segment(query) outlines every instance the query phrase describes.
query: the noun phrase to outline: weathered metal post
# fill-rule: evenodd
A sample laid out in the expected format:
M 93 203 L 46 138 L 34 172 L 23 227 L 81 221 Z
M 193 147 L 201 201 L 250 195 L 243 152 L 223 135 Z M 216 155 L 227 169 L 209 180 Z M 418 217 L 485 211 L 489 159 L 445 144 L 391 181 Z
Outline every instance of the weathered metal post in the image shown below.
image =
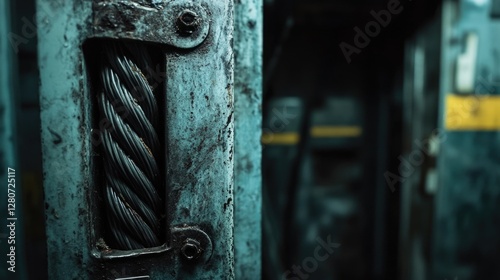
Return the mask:
M 0 92 L 0 179 L 1 183 L 0 196 L 0 219 L 1 223 L 0 238 L 1 266 L 0 279 L 26 279 L 23 227 L 24 221 L 22 213 L 22 196 L 21 173 L 18 157 L 16 109 L 19 101 L 17 86 L 17 62 L 15 50 L 10 39 L 21 35 L 14 33 L 11 29 L 11 0 L 0 1 L 0 47 Z
M 261 218 L 262 214 L 261 149 L 262 115 L 261 111 L 262 93 L 262 39 L 263 35 L 262 0 L 243 0 L 235 3 L 235 33 L 234 37 L 235 61 L 235 191 L 235 262 L 236 278 L 240 280 L 249 279 L 260 279 L 261 269 Z
M 234 127 L 233 54 L 231 42 L 233 30 L 233 4 L 231 0 L 177 1 L 135 1 L 131 0 L 91 1 L 76 0 L 61 2 L 38 0 L 39 61 L 41 80 L 41 107 L 44 179 L 49 267 L 49 279 L 234 279 L 233 226 L 233 195 Z

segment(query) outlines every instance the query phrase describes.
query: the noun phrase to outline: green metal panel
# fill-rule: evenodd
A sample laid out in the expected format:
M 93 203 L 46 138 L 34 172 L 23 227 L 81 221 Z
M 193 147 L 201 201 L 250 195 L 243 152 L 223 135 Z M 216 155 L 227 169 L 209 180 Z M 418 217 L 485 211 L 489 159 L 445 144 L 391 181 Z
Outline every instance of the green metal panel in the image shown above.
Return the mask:
M 0 218 L 1 222 L 0 239 L 0 251 L 1 255 L 0 260 L 1 264 L 0 269 L 0 279 L 26 279 L 26 273 L 24 257 L 23 234 L 22 196 L 21 173 L 18 160 L 17 149 L 16 109 L 18 102 L 16 95 L 17 80 L 16 53 L 9 39 L 19 35 L 12 32 L 11 27 L 11 0 L 0 1 L 0 47 L 0 89 L 0 181 L 2 182 L 0 193 Z M 9 198 L 14 200 L 8 201 Z
M 233 228 L 233 161 L 234 153 L 233 132 L 233 56 L 231 42 L 233 29 L 232 2 L 207 0 L 194 4 L 188 1 L 170 2 L 153 1 L 129 2 L 124 7 L 122 17 L 112 18 L 132 24 L 134 32 L 123 31 L 119 21 L 116 30 L 102 30 L 96 24 L 95 10 L 101 4 L 80 0 L 58 2 L 38 0 L 39 58 L 41 81 L 41 108 L 44 181 L 46 203 L 49 279 L 114 279 L 143 276 L 147 279 L 234 279 Z M 165 83 L 165 102 L 161 105 L 165 111 L 166 150 L 167 224 L 170 233 L 164 246 L 133 251 L 104 250 L 99 242 L 99 200 L 94 199 L 94 195 L 101 187 L 99 178 L 95 175 L 99 156 L 91 142 L 91 133 L 94 125 L 92 104 L 95 92 L 89 85 L 89 66 L 95 58 L 84 59 L 82 44 L 90 37 L 109 37 L 145 40 L 170 45 L 163 48 L 165 60 L 157 63 L 165 65 L 167 79 Z M 208 12 L 201 14 L 210 27 L 201 40 L 189 45 L 189 39 L 175 37 L 173 19 L 169 5 L 197 5 Z M 192 264 L 179 257 L 181 243 L 185 237 L 201 238 L 203 245 L 203 257 Z M 147 37 L 148 30 L 160 32 L 158 36 Z M 158 20 L 161 28 L 151 25 L 150 19 Z M 140 17 L 141 21 L 129 21 L 135 16 Z M 149 3 L 146 8 L 140 4 Z M 162 37 L 163 32 L 169 36 Z
M 463 0 L 459 1 L 445 1 L 443 9 L 443 28 L 441 69 L 440 116 L 439 124 L 441 145 L 437 164 L 439 175 L 439 187 L 436 197 L 432 260 L 434 265 L 431 277 L 435 279 L 453 278 L 460 279 L 499 279 L 498 260 L 500 256 L 500 238 L 498 234 L 500 222 L 500 190 L 499 186 L 500 178 L 499 168 L 500 162 L 500 133 L 498 129 L 484 130 L 480 129 L 446 130 L 446 101 L 450 94 L 457 94 L 478 99 L 486 95 L 498 95 L 499 91 L 498 81 L 500 73 L 498 68 L 499 38 L 500 25 L 497 19 L 490 17 L 492 1 L 482 1 Z M 478 39 L 476 58 L 471 65 L 475 67 L 477 72 L 473 74 L 473 88 L 467 91 L 459 90 L 456 84 L 459 80 L 455 74 L 457 69 L 464 70 L 471 68 L 457 66 L 457 58 L 468 50 L 467 41 L 467 34 L 476 34 Z M 466 111 L 475 104 L 469 104 L 456 114 L 456 122 L 465 122 L 467 117 Z M 477 107 L 476 113 L 480 114 L 481 108 Z
M 235 59 L 235 189 L 235 269 L 236 279 L 261 279 L 261 213 L 262 203 L 261 180 L 261 146 L 260 142 L 262 125 L 261 116 L 262 87 L 262 0 L 244 0 L 235 3 L 235 33 L 234 37 Z

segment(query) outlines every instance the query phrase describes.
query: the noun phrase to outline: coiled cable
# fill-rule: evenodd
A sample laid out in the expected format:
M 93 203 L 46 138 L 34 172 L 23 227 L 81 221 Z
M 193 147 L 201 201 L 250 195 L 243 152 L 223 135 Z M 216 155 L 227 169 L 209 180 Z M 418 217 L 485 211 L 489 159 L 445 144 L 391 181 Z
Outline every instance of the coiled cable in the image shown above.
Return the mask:
M 107 120 L 108 128 L 100 131 L 101 135 L 105 175 L 105 209 L 107 220 L 105 227 L 111 239 L 109 243 L 116 249 L 123 250 L 130 250 L 153 247 L 161 245 L 160 230 L 160 223 L 162 208 L 162 201 L 158 190 L 161 180 L 157 155 L 163 153 L 157 130 L 159 115 L 157 102 L 148 78 L 151 77 L 152 63 L 147 51 L 134 43 L 106 42 L 103 46 L 103 56 L 100 75 L 102 85 L 98 98 L 100 117 Z

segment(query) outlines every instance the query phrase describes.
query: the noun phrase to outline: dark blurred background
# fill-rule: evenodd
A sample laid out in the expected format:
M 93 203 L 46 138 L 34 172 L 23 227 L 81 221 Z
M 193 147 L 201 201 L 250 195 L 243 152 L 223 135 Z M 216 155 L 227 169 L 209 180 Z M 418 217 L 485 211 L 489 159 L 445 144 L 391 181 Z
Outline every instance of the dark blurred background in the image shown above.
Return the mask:
M 500 230 L 498 205 L 499 173 L 499 135 L 497 126 L 486 128 L 480 125 L 497 116 L 488 116 L 469 125 L 468 108 L 458 112 L 459 124 L 454 128 L 447 127 L 447 117 L 444 113 L 447 95 L 474 96 L 497 95 L 499 83 L 499 1 L 329 1 L 265 0 L 264 19 L 264 94 L 263 167 L 264 193 L 263 253 L 264 279 L 465 279 L 500 278 L 500 270 L 490 260 L 498 259 Z M 325 260 L 316 256 L 316 248 L 329 237 L 340 246 Z M 390 23 L 377 27 L 372 22 L 391 7 L 398 7 L 399 13 L 391 14 Z M 357 28 L 374 35 L 356 39 Z M 468 40 L 470 34 L 479 37 L 475 50 Z M 468 76 L 473 82 L 469 89 L 460 85 Z M 342 50 L 343 43 L 349 44 L 353 49 Z M 475 106 L 481 110 L 490 100 Z
M 264 0 L 263 151 L 263 194 L 262 279 L 334 279 L 345 280 L 370 279 L 500 279 L 499 257 L 500 247 L 500 168 L 500 124 L 485 129 L 480 125 L 447 130 L 445 113 L 446 95 L 452 93 L 467 95 L 497 95 L 500 78 L 500 0 L 437 1 L 433 0 L 396 1 L 392 0 Z M 38 86 L 37 46 L 35 38 L 18 46 L 19 51 L 13 60 L 15 85 L 21 94 L 16 97 L 17 142 L 23 203 L 22 207 L 25 260 L 28 279 L 46 279 L 46 264 Z M 25 18 L 34 23 L 35 5 L 33 0 L 11 1 L 10 22 L 13 33 L 21 34 Z M 470 33 L 479 36 L 479 45 L 471 59 L 474 71 L 456 61 L 460 55 L 469 53 Z M 473 89 L 462 88 L 458 83 L 470 75 L 473 80 Z M 331 253 L 322 245 L 335 242 Z M 439 131 L 444 131 L 447 141 L 440 138 Z

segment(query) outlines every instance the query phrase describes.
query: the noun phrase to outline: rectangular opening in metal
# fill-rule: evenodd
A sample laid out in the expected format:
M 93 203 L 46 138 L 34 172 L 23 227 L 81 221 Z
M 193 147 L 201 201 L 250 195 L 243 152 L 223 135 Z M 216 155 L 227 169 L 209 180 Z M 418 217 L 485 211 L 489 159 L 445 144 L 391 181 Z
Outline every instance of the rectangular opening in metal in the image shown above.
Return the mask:
M 138 254 L 145 248 L 164 248 L 167 242 L 165 174 L 165 94 L 165 63 L 164 52 L 155 46 L 141 42 L 122 40 L 89 39 L 83 46 L 91 99 L 92 129 L 91 133 L 93 182 L 88 195 L 92 213 L 93 243 L 99 251 L 105 253 L 137 250 Z

